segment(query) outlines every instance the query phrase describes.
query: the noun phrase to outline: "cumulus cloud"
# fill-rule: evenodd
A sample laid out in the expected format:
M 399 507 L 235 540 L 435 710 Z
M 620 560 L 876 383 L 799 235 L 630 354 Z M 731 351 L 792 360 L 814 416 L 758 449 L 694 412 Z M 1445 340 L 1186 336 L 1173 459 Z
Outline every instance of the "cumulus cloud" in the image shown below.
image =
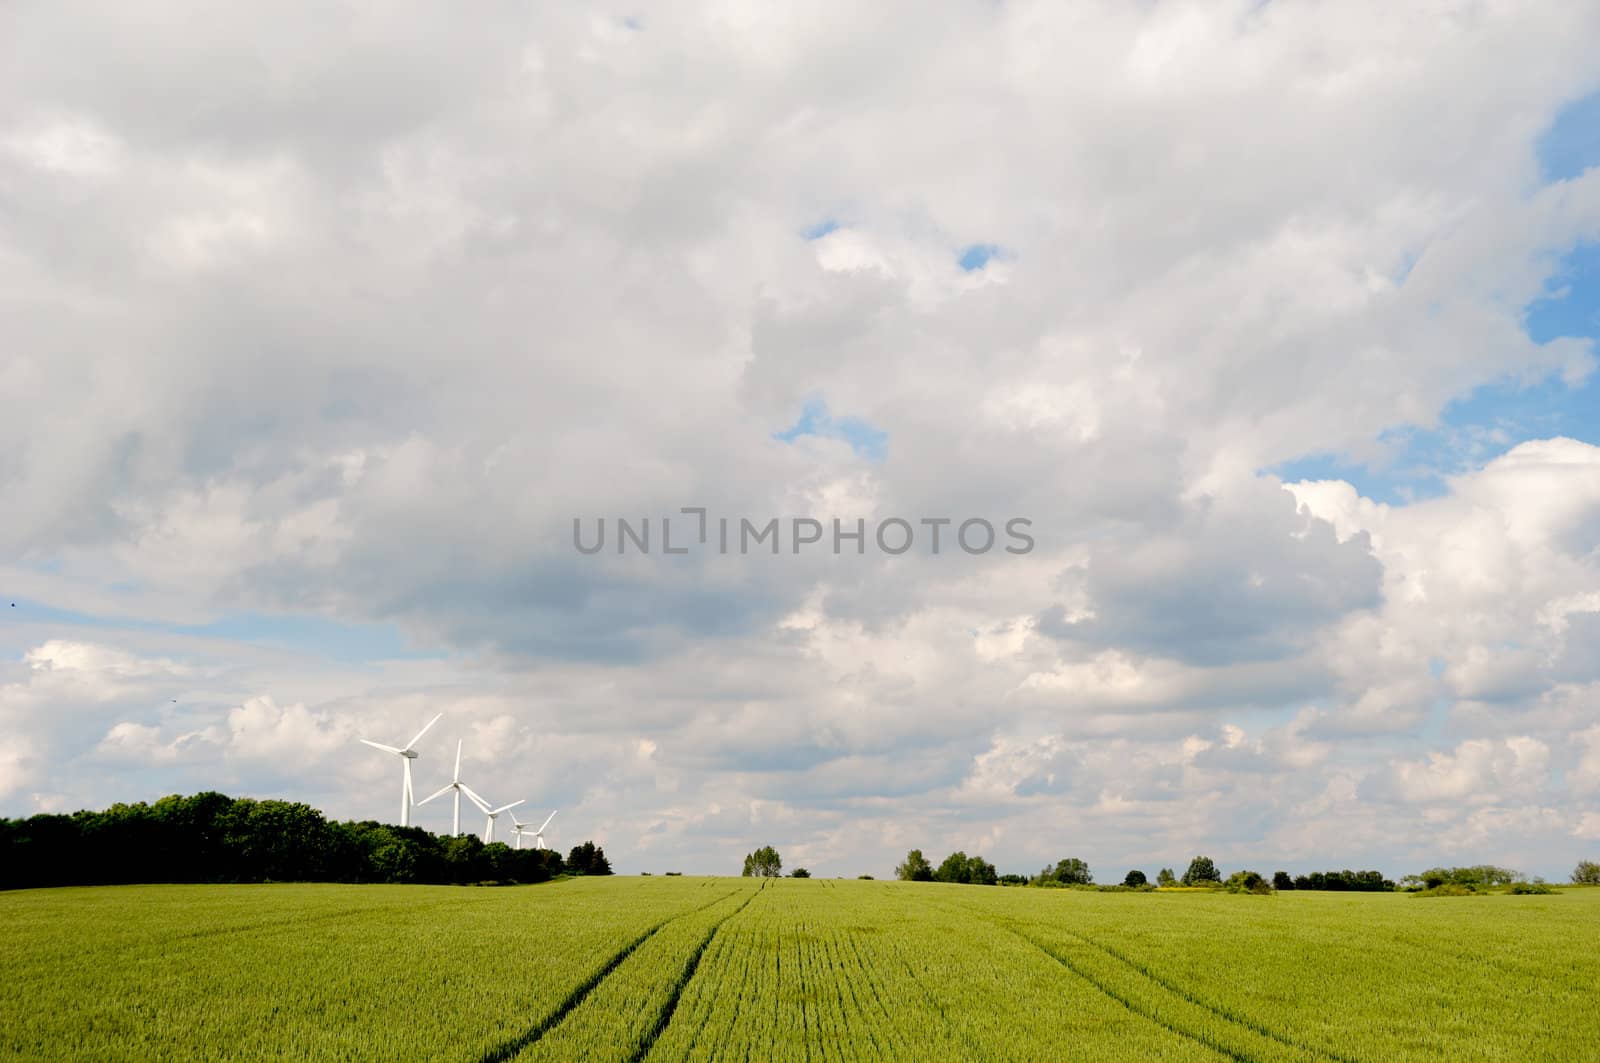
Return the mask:
M 437 758 L 460 736 L 486 788 L 567 808 L 559 822 L 630 851 L 712 869 L 757 841 L 783 842 L 826 871 L 886 870 L 885 847 L 984 847 L 992 859 L 1042 860 L 1068 843 L 1166 863 L 1202 843 L 1224 856 L 1402 860 L 1442 837 L 1551 858 L 1596 815 L 1589 758 L 1600 609 L 1600 450 L 1571 438 L 1510 438 L 1452 457 L 1438 498 L 1383 503 L 1347 481 L 1281 482 L 1266 470 L 1314 453 L 1390 462 L 1406 428 L 1433 426 L 1448 403 L 1491 381 L 1578 388 L 1593 374 L 1592 337 L 1530 338 L 1522 315 L 1574 244 L 1600 237 L 1600 169 L 1542 184 L 1533 145 L 1562 105 L 1597 87 L 1585 61 L 1600 15 L 1582 6 L 1269 5 L 1222 1 L 1196 5 L 999 6 L 748 9 L 671 2 L 637 19 L 491 3 L 464 20 L 421 6 L 245 9 L 224 23 L 179 2 L 83 16 L 45 4 L 15 6 L 0 37 L 0 260 L 9 343 L 0 361 L 0 577 L 28 609 L 0 621 L 0 812 L 214 785 L 318 800 L 336 814 L 387 815 L 389 767 L 354 739 L 395 740 L 445 710 Z M 737 518 L 1029 517 L 1038 545 L 1029 555 L 578 555 L 571 519 L 670 516 L 686 505 Z M 227 628 L 241 617 L 321 624 L 286 648 Z M 338 652 L 329 643 L 354 629 L 390 631 L 402 651 Z M 824 409 L 827 431 L 793 430 Z

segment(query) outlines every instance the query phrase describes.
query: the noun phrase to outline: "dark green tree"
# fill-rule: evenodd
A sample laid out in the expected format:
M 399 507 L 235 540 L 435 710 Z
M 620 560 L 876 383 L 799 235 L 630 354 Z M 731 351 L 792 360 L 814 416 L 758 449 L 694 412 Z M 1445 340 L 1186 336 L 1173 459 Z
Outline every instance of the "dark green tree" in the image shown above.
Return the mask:
M 1278 890 L 1291 890 L 1295 888 L 1294 882 L 1288 872 L 1282 870 L 1274 872 L 1273 883 L 1274 888 Z
M 1571 881 L 1575 884 L 1600 885 L 1600 863 L 1587 860 L 1580 860 L 1576 866 L 1571 876 Z
M 1128 887 L 1140 887 L 1147 884 L 1147 876 L 1140 870 L 1135 869 L 1129 871 L 1125 877 L 1123 884 Z
M 807 879 L 811 877 L 809 870 L 803 867 L 796 867 L 790 874 L 790 878 Z
M 1177 880 L 1171 868 L 1163 868 L 1158 872 L 1157 881 L 1158 887 L 1170 887 L 1176 885 Z
M 602 849 L 589 840 L 571 850 L 566 862 L 566 869 L 570 874 L 601 876 L 612 875 L 612 868 Z
M 909 851 L 904 862 L 896 867 L 895 872 L 897 878 L 903 881 L 932 881 L 934 877 L 934 870 L 920 849 L 914 849 Z
M 768 844 L 745 856 L 742 876 L 774 878 L 781 875 L 782 860 L 775 848 Z
M 1182 879 L 1183 886 L 1193 886 L 1220 883 L 1222 880 L 1220 872 L 1212 860 L 1205 856 L 1197 856 L 1191 862 Z

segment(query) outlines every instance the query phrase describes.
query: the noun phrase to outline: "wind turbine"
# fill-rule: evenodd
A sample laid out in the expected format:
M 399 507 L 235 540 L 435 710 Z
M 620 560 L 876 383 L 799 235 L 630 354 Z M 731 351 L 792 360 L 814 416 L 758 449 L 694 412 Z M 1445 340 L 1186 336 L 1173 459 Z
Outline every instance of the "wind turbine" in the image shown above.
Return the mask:
M 493 841 L 494 825 L 498 816 L 510 809 L 524 803 L 524 799 L 492 809 L 487 803 L 469 787 L 462 783 L 461 789 L 468 797 L 487 816 L 483 841 L 486 845 Z
M 522 838 L 526 835 L 532 835 L 535 839 L 535 850 L 547 848 L 544 841 L 542 832 L 549 823 L 556 813 L 553 811 L 543 824 L 536 830 L 529 829 L 530 825 L 520 822 L 515 815 L 511 816 L 514 834 L 516 838 L 516 848 L 521 849 Z
M 375 748 L 401 757 L 403 765 L 402 796 L 400 824 L 406 827 L 410 826 L 410 812 L 413 796 L 411 762 L 418 754 L 414 747 L 443 714 L 435 715 L 402 749 L 364 739 L 359 741 Z
M 452 836 L 459 836 L 461 832 L 461 796 L 465 787 L 460 778 L 460 768 L 462 744 L 459 739 L 452 782 L 418 803 L 419 807 L 453 790 L 455 791 Z

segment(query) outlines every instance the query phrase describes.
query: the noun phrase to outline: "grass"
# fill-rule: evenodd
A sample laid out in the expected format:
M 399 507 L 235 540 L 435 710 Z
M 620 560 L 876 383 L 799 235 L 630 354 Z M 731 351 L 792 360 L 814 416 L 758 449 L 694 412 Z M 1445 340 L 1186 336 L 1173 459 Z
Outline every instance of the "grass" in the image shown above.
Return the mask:
M 0 893 L 0 1058 L 32 1060 L 381 1060 L 902 1058 L 1248 1060 L 1569 1060 L 1595 1057 L 1600 1034 L 1592 987 L 1600 983 L 1600 889 L 1423 904 L 1401 894 L 1286 893 L 1266 898 L 1203 892 L 1108 893 L 826 880 L 774 881 L 668 877 L 591 879 L 507 889 L 314 885 L 113 887 Z

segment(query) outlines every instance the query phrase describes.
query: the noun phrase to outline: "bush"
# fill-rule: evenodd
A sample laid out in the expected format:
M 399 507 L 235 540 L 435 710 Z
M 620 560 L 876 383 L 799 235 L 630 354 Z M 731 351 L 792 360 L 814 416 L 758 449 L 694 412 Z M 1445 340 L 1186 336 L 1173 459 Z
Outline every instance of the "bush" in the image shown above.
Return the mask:
M 1520 881 L 1511 884 L 1508 890 L 1509 894 L 1520 895 L 1541 895 L 1557 893 L 1552 887 L 1541 881 Z
M 1432 897 L 1479 896 L 1486 895 L 1473 886 L 1454 884 L 1445 884 L 1428 888 L 1412 893 L 1416 897 Z
M 1587 860 L 1580 860 L 1576 866 L 1571 876 L 1571 880 L 1574 884 L 1595 885 L 1600 885 L 1600 863 Z
M 1443 886 L 1464 886 L 1475 892 L 1491 886 L 1508 885 L 1523 878 L 1518 872 L 1493 865 L 1476 865 L 1468 867 L 1444 868 L 1433 868 L 1418 874 L 1404 876 L 1401 881 L 1401 888 L 1409 890 L 1435 890 Z
M 863 874 L 858 876 L 858 880 L 874 880 L 874 876 L 867 874 Z
M 1258 872 L 1246 870 L 1242 870 L 1231 875 L 1224 886 L 1230 893 L 1248 893 L 1260 895 L 1269 895 L 1274 892 L 1272 884 Z
M 789 877 L 799 879 L 807 879 L 811 877 L 809 870 L 803 867 L 797 867 L 791 872 Z

